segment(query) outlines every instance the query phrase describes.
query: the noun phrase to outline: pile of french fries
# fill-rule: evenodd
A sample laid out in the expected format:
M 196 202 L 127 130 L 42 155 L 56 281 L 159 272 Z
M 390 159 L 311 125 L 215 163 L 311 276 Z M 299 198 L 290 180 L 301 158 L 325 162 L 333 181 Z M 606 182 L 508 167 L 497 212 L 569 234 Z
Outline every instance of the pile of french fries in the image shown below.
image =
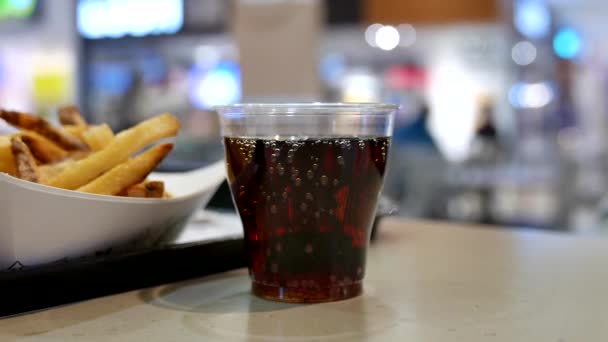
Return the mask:
M 162 182 L 147 180 L 148 176 L 171 151 L 174 145 L 170 143 L 162 143 L 140 152 L 163 139 L 174 137 L 178 134 L 180 127 L 179 121 L 172 114 L 163 114 L 145 121 L 116 135 L 107 124 L 91 125 L 85 121 L 77 107 L 69 106 L 60 109 L 58 113 L 61 126 L 54 126 L 39 116 L 14 111 L 0 110 L 0 118 L 20 131 L 11 135 L 0 136 L 0 171 L 21 179 L 54 187 L 95 194 L 132 197 L 155 198 L 164 198 L 169 197 Z

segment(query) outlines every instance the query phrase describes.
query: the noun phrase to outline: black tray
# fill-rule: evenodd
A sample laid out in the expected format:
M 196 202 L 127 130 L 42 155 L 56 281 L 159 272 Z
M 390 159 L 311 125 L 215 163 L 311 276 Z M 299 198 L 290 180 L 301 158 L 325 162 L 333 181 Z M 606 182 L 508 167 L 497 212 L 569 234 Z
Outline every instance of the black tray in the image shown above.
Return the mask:
M 201 241 L 174 243 L 160 247 L 117 254 L 78 259 L 31 267 L 22 267 L 16 265 L 8 271 L 0 272 L 0 317 L 112 294 L 208 275 L 246 266 L 242 237 L 228 234 L 224 237 L 205 238 Z

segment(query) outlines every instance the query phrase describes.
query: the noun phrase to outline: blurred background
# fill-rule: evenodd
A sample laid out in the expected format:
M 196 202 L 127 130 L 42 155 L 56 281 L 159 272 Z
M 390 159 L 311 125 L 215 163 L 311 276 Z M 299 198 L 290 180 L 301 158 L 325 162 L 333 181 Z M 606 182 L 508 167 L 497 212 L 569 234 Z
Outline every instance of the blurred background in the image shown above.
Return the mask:
M 599 235 L 608 230 L 606 134 L 608 113 L 608 44 L 602 40 L 603 29 L 607 28 L 608 2 L 597 0 L 126 0 L 0 0 L 0 106 L 34 112 L 52 118 L 59 105 L 76 102 L 91 122 L 108 122 L 116 131 L 167 110 L 179 116 L 184 124 L 178 149 L 162 167 L 168 170 L 189 170 L 222 158 L 218 122 L 211 106 L 243 101 L 302 101 L 387 102 L 400 104 L 385 193 L 405 216 L 501 225 L 509 228 L 528 227 Z

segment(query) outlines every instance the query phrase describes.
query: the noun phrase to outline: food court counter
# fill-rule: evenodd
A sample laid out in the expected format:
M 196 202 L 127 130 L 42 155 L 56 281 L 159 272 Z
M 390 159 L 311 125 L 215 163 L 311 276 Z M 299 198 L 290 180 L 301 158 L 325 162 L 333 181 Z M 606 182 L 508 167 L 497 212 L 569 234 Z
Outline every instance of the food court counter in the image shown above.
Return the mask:
M 250 296 L 247 272 L 243 269 L 189 281 L 119 294 L 0 320 L 0 341 L 11 341 L 18 338 L 37 339 L 104 341 L 191 341 L 204 339 L 214 341 L 281 341 L 292 340 L 307 341 L 327 339 L 334 341 L 540 341 L 556 342 L 608 340 L 608 266 L 608 240 L 533 231 L 515 231 L 433 222 L 408 221 L 389 217 L 383 221 L 378 239 L 372 246 L 369 255 L 364 296 L 350 300 L 323 304 L 300 305 L 269 302 Z

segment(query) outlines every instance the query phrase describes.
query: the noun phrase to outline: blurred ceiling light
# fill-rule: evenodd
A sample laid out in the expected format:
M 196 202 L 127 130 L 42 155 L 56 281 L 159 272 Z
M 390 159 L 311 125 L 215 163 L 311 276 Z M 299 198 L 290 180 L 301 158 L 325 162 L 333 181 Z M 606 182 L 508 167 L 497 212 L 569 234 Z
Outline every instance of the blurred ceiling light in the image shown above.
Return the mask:
M 377 30 L 375 37 L 375 42 L 378 47 L 383 50 L 388 51 L 395 49 L 399 44 L 400 39 L 400 35 L 397 29 L 392 26 L 388 25 L 384 26 Z
M 531 42 L 527 41 L 520 41 L 513 46 L 512 51 L 512 58 L 515 63 L 521 66 L 525 66 L 529 65 L 533 63 L 537 56 L 537 50 L 535 46 Z
M 551 15 L 547 6 L 540 0 L 519 0 L 515 3 L 514 16 L 514 23 L 515 27 L 521 34 L 530 39 L 540 39 L 547 36 L 549 34 L 551 27 Z
M 108 37 L 117 38 L 127 35 L 139 37 L 151 34 L 174 34 L 183 26 L 183 0 L 79 0 L 77 7 L 77 24 L 79 32 L 85 37 L 92 39 Z
M 402 24 L 397 26 L 397 29 L 399 33 L 400 37 L 399 46 L 406 47 L 408 47 L 412 45 L 416 42 L 417 34 L 416 30 L 413 25 L 409 24 Z
M 509 95 L 509 99 L 512 105 L 517 108 L 533 108 L 538 109 L 546 106 L 554 99 L 554 93 L 551 87 L 545 82 L 538 83 L 516 83 L 511 89 Z
M 377 47 L 376 42 L 376 34 L 379 29 L 383 27 L 383 25 L 378 23 L 374 23 L 367 27 L 365 31 L 365 39 L 368 44 L 369 45 L 373 47 Z
M 578 32 L 571 28 L 564 28 L 559 30 L 555 36 L 553 42 L 553 47 L 555 52 L 560 58 L 567 59 L 572 59 L 577 57 L 580 53 L 582 49 L 582 41 L 581 37 Z

